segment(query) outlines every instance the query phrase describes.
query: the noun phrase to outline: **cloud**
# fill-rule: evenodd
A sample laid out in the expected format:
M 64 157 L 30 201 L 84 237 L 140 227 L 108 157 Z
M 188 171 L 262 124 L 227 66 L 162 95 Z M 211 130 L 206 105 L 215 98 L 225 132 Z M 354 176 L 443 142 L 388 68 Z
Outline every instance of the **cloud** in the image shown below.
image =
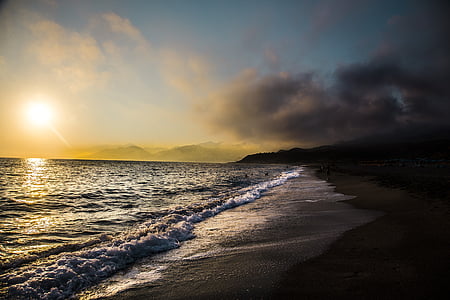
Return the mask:
M 73 92 L 79 92 L 92 87 L 103 88 L 109 83 L 124 82 L 123 78 L 132 76 L 137 77 L 137 66 L 144 68 L 152 63 L 150 43 L 130 21 L 113 13 L 98 14 L 91 17 L 92 21 L 82 30 L 73 30 L 62 26 L 54 21 L 36 15 L 32 20 L 24 20 L 29 31 L 32 35 L 28 42 L 28 56 L 34 58 L 41 70 L 47 70 L 43 73 L 52 81 L 57 81 Z
M 103 55 L 95 39 L 90 36 L 67 30 L 55 22 L 47 20 L 43 20 L 30 25 L 30 30 L 34 33 L 36 40 L 33 45 L 32 51 L 36 53 L 41 62 L 48 64 L 64 63 L 75 56 L 77 59 L 90 64 L 97 63 L 103 59 Z
M 269 76 L 260 76 L 255 72 L 242 74 L 214 95 L 202 102 L 201 113 L 208 125 L 217 132 L 225 132 L 239 139 L 256 140 L 269 140 L 275 142 L 305 145 L 313 145 L 336 142 L 374 134 L 380 134 L 416 128 L 422 126 L 449 126 L 450 90 L 448 83 L 450 76 L 450 48 L 449 44 L 450 28 L 448 18 L 436 7 L 431 7 L 420 15 L 397 18 L 389 22 L 389 31 L 380 44 L 390 45 L 389 51 L 381 52 L 377 51 L 365 62 L 342 65 L 334 72 L 331 84 L 325 84 L 319 73 L 315 72 L 305 73 L 300 72 L 296 75 L 281 74 Z M 417 25 L 422 27 L 422 34 L 416 34 Z
M 133 25 L 129 19 L 120 16 L 114 13 L 110 12 L 109 13 L 105 13 L 100 16 L 106 23 L 109 28 L 112 32 L 117 34 L 121 34 L 127 37 L 137 44 L 137 50 L 142 53 L 149 53 L 151 50 L 151 46 L 149 42 L 143 35 L 140 30 Z
M 394 104 L 399 110 L 395 110 L 392 106 L 392 113 L 398 117 L 402 117 L 401 120 L 411 122 L 420 122 L 418 121 L 431 122 L 443 121 L 447 118 L 443 114 L 442 109 L 450 105 L 448 98 L 449 94 L 445 84 L 440 78 L 441 74 L 438 73 L 430 74 L 424 70 L 420 71 L 416 71 L 395 62 L 387 62 L 374 60 L 368 63 L 349 65 L 344 68 L 338 69 L 337 74 L 338 81 L 337 86 L 339 96 L 342 102 L 346 102 L 356 106 L 375 104 L 379 108 L 388 103 Z
M 328 96 L 321 85 L 314 80 L 313 74 L 302 74 L 292 77 L 285 74 L 260 78 L 254 71 L 247 70 L 228 86 L 204 103 L 203 114 L 215 130 L 228 132 L 237 137 L 255 141 L 267 139 L 284 141 L 313 138 L 317 132 L 316 126 L 321 122 L 313 116 L 326 113 L 330 108 L 325 100 Z
M 199 55 L 183 51 L 168 49 L 160 51 L 160 69 L 165 82 L 170 86 L 174 88 L 179 92 L 191 99 L 205 95 L 209 89 L 213 86 L 213 80 L 211 74 L 212 66 L 206 58 Z
M 266 139 L 277 142 L 298 143 L 308 145 L 335 142 L 372 134 L 383 133 L 407 127 L 413 124 L 436 125 L 449 123 L 447 113 L 450 109 L 448 96 L 439 85 L 420 75 L 411 75 L 409 71 L 397 65 L 385 63 L 375 62 L 351 65 L 336 70 L 336 83 L 330 87 L 325 87 L 314 73 L 305 73 L 294 76 L 283 75 L 254 78 L 252 82 L 231 84 L 221 92 L 205 103 L 203 114 L 208 116 L 207 121 L 215 130 L 230 133 L 239 139 L 262 140 Z
M 100 69 L 105 58 L 96 40 L 88 34 L 84 34 L 66 29 L 53 21 L 43 19 L 29 24 L 29 30 L 33 33 L 33 38 L 29 46 L 28 53 L 32 56 L 36 57 L 38 62 L 49 69 L 53 75 L 60 81 L 67 85 L 70 90 L 75 91 L 81 90 L 94 85 L 103 85 L 108 76 L 108 74 Z

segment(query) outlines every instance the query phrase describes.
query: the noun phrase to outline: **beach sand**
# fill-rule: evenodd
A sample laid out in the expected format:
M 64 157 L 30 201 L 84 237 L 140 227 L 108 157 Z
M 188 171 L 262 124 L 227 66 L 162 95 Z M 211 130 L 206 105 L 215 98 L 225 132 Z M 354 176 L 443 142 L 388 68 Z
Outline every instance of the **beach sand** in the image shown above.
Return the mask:
M 358 208 L 381 211 L 384 215 L 371 222 L 346 232 L 337 239 L 327 240 L 323 246 L 326 250 L 323 254 L 305 253 L 305 243 L 300 239 L 293 239 L 294 232 L 301 232 L 305 226 L 294 219 L 287 219 L 268 229 L 263 235 L 267 242 L 246 237 L 236 243 L 249 250 L 202 260 L 181 262 L 174 269 L 173 276 L 165 277 L 163 281 L 117 294 L 107 299 L 312 299 L 447 299 L 450 291 L 450 216 L 449 203 L 444 192 L 438 193 L 441 197 L 430 198 L 427 193 L 411 192 L 411 186 L 392 179 L 388 187 L 378 174 L 364 173 L 362 169 L 348 169 L 343 172 L 332 171 L 329 181 L 336 185 L 337 192 L 358 197 L 347 202 Z M 179 274 L 190 274 L 181 281 Z M 305 261 L 303 255 L 316 257 Z M 283 247 L 277 246 L 277 241 L 283 241 Z M 437 181 L 448 180 L 440 176 Z M 292 239 L 290 243 L 285 243 L 287 238 Z M 339 223 L 345 220 L 334 220 Z M 254 249 L 255 244 L 261 245 Z
M 448 170 L 427 170 L 407 168 L 370 168 L 344 167 L 345 174 L 332 172 L 329 180 L 336 184 L 338 192 L 358 196 L 348 202 L 356 207 L 384 211 L 386 214 L 375 221 L 348 231 L 323 254 L 291 268 L 285 275 L 272 295 L 272 299 L 450 299 L 450 208 L 448 196 Z

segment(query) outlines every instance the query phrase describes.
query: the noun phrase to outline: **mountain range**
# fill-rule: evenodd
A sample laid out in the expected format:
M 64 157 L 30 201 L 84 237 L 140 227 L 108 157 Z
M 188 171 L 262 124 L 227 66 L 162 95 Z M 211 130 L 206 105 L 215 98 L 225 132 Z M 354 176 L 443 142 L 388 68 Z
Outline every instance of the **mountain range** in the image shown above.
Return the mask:
M 255 152 L 255 148 L 243 144 L 235 145 L 226 145 L 219 143 L 208 142 L 206 143 L 180 146 L 168 148 L 160 147 L 142 147 L 135 145 L 131 145 L 102 147 L 101 149 L 96 149 L 79 157 L 85 159 L 127 160 L 152 161 L 173 161 L 196 162 L 228 162 L 238 160 L 250 153 Z
M 299 148 L 295 148 L 288 150 L 281 150 L 277 152 L 260 153 L 249 155 L 238 162 L 243 163 L 292 163 L 325 162 L 333 162 L 340 161 L 349 162 L 399 160 L 443 161 L 447 166 L 450 160 L 450 138 L 446 136 L 433 137 L 398 139 L 375 140 L 367 139 L 356 140 L 349 142 L 311 148 L 307 149 Z

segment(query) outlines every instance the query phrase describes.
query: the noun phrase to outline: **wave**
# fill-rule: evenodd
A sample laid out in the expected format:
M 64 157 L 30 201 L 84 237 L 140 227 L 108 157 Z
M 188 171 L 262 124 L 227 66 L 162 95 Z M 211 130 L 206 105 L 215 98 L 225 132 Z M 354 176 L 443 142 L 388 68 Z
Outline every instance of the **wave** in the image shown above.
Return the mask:
M 141 258 L 179 247 L 181 242 L 194 238 L 193 231 L 195 224 L 216 215 L 225 210 L 251 202 L 261 197 L 262 193 L 273 187 L 281 185 L 291 178 L 300 176 L 303 168 L 297 168 L 280 174 L 277 178 L 240 189 L 233 197 L 227 197 L 213 198 L 206 202 L 189 205 L 184 207 L 179 206 L 163 212 L 158 218 L 151 219 L 115 237 L 105 239 L 100 242 L 91 244 L 75 251 L 63 252 L 55 257 L 35 261 L 32 265 L 27 265 L 1 276 L 0 280 L 8 286 L 6 290 L 7 296 L 12 298 L 47 299 L 63 299 L 110 276 Z

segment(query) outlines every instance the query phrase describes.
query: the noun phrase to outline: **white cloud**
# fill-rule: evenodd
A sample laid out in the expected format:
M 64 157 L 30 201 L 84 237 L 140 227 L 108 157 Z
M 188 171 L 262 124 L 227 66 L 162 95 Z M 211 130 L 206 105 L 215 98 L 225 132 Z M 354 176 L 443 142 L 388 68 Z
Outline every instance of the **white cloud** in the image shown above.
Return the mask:
M 109 28 L 113 33 L 120 34 L 124 35 L 133 41 L 137 44 L 137 50 L 143 54 L 146 53 L 150 53 L 151 49 L 151 46 L 149 42 L 143 35 L 140 30 L 133 25 L 129 19 L 120 17 L 120 16 L 114 13 L 110 12 L 110 13 L 101 14 L 101 18 L 105 21 Z
M 33 35 L 33 39 L 30 44 L 28 53 L 32 56 L 36 57 L 38 62 L 50 70 L 57 79 L 73 91 L 78 91 L 94 85 L 103 85 L 108 77 L 108 73 L 100 69 L 105 60 L 105 57 L 96 40 L 88 34 L 72 31 L 63 27 L 55 22 L 48 20 L 41 20 L 31 24 L 30 23 L 29 28 Z

